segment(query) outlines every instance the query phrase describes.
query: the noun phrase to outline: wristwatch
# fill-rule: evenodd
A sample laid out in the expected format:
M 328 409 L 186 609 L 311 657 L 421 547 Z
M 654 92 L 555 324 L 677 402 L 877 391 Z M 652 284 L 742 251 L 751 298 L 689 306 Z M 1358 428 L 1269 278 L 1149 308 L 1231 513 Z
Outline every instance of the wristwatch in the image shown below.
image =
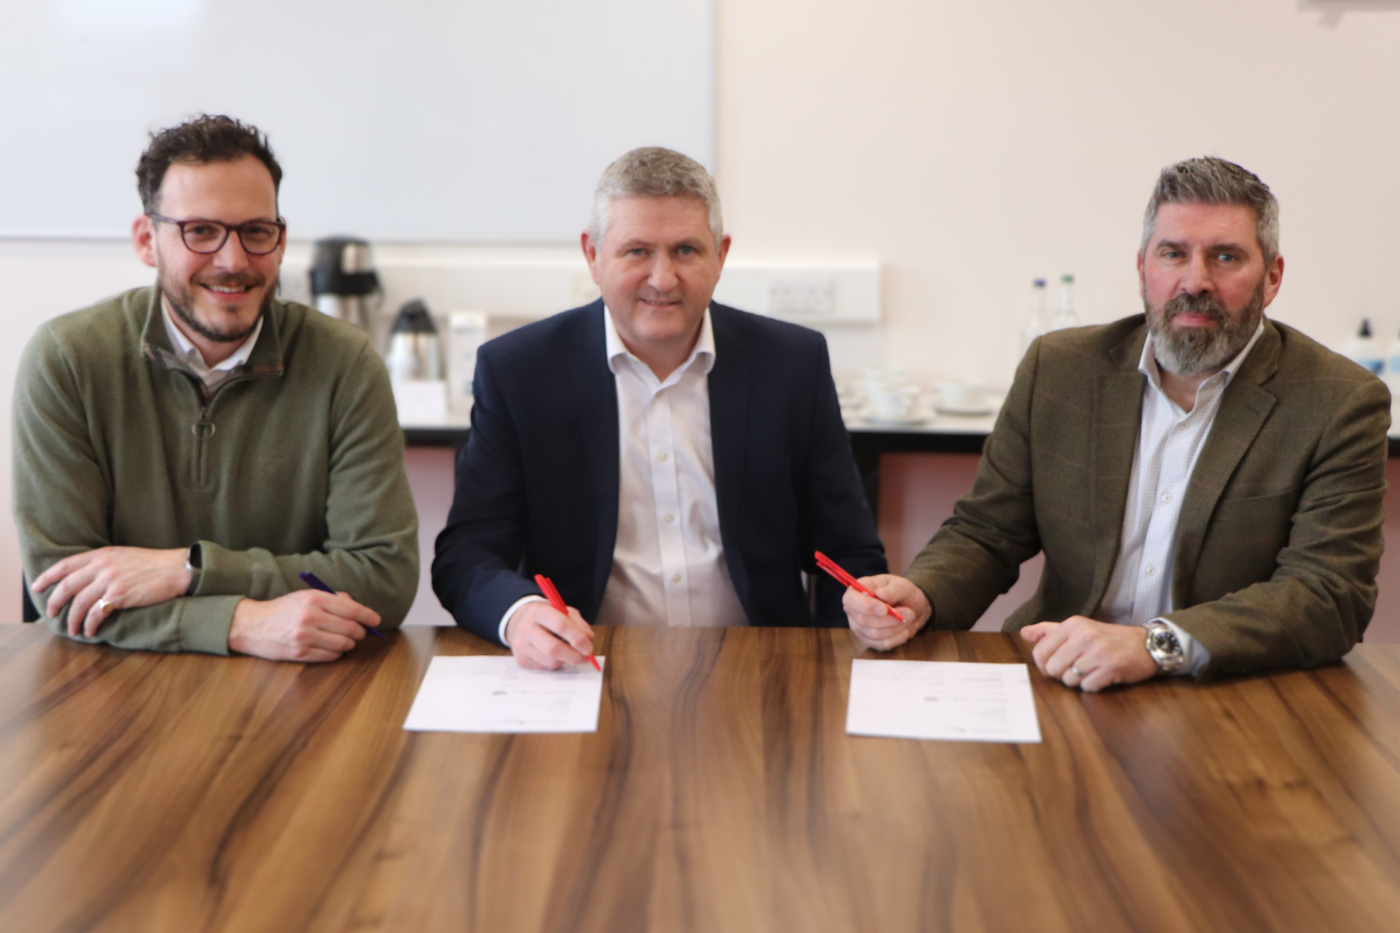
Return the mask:
M 1180 669 L 1185 661 L 1185 653 L 1180 641 L 1170 626 L 1161 621 L 1154 620 L 1146 623 L 1142 626 L 1146 631 L 1146 649 L 1158 666 L 1162 673 L 1171 674 Z
M 186 549 L 184 567 L 191 575 L 190 582 L 185 595 L 192 595 L 197 588 L 202 570 L 202 552 L 200 542 L 195 542 Z

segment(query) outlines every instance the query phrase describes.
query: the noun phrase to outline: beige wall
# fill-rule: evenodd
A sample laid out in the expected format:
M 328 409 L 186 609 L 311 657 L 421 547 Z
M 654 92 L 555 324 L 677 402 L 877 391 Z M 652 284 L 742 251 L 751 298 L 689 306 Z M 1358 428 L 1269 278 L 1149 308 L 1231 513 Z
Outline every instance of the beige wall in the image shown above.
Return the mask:
M 1139 310 L 1134 263 L 1141 213 L 1159 166 L 1205 152 L 1236 160 L 1259 174 L 1281 198 L 1285 284 L 1273 312 L 1330 344 L 1341 345 L 1363 314 L 1379 318 L 1390 337 L 1400 329 L 1400 301 L 1393 270 L 1400 234 L 1400 11 L 1349 14 L 1333 29 L 1291 0 L 1177 0 L 1171 3 L 1098 0 L 861 0 L 720 0 L 718 175 L 736 255 L 876 254 L 885 264 L 887 328 L 880 341 L 893 363 L 959 377 L 1009 378 L 1031 278 L 1077 274 L 1085 323 L 1107 321 Z

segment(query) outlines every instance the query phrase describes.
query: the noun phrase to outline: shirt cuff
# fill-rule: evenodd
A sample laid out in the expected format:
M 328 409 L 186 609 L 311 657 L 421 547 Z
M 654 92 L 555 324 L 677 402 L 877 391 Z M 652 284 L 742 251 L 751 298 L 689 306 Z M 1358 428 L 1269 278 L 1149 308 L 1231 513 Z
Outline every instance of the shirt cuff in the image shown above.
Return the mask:
M 511 647 L 505 637 L 507 625 L 513 614 L 524 605 L 531 602 L 548 602 L 543 597 L 536 595 L 528 595 L 516 601 L 504 612 L 498 627 L 498 640 L 507 647 Z
M 1164 623 L 1175 635 L 1183 650 L 1183 664 L 1174 672 L 1172 676 L 1195 676 L 1209 663 L 1210 655 L 1208 650 L 1179 626 L 1167 619 L 1159 617 L 1150 621 Z

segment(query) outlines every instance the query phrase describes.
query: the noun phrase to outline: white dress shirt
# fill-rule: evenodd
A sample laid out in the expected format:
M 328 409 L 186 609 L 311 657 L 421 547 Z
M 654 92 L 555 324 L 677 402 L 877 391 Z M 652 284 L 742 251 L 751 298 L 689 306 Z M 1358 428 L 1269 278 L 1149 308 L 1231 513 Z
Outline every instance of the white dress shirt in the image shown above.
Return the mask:
M 618 527 L 610 576 L 598 613 L 597 623 L 615 625 L 726 626 L 749 624 L 729 575 L 721 543 L 711 438 L 708 376 L 715 362 L 715 348 L 711 317 L 707 308 L 696 345 L 687 360 L 663 380 L 627 349 L 618 334 L 609 310 L 604 315 L 607 364 L 614 375 L 618 407 L 619 467 Z M 531 595 L 508 607 L 497 630 L 504 644 L 507 621 L 522 604 L 540 599 Z
M 1198 386 L 1193 408 L 1187 413 L 1162 390 L 1160 371 L 1154 356 L 1152 334 L 1147 337 L 1138 368 L 1146 377 L 1141 424 L 1124 516 L 1119 556 L 1101 607 L 1101 621 L 1137 626 L 1148 620 L 1161 620 L 1171 627 L 1185 651 L 1185 662 L 1177 673 L 1184 675 L 1196 674 L 1209 660 L 1209 652 L 1178 626 L 1160 617 L 1174 610 L 1171 591 L 1179 515 L 1195 465 L 1209 435 L 1228 383 L 1263 333 L 1263 322 L 1235 359 Z
M 263 316 L 259 317 L 252 331 L 231 356 L 212 367 L 208 366 L 201 353 L 175 324 L 168 310 L 161 301 L 162 317 L 169 338 L 177 354 L 202 381 L 208 390 L 212 391 L 232 374 L 234 368 L 247 362 L 263 327 Z

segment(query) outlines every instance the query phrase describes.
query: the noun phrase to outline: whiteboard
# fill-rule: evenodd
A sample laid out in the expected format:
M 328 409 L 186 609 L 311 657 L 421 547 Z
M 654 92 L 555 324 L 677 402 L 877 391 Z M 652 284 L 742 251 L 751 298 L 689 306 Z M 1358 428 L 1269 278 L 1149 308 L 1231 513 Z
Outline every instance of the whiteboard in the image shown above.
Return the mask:
M 133 170 L 150 132 L 203 112 L 229 114 L 264 129 L 285 172 L 280 206 L 295 239 L 350 232 L 378 240 L 506 243 L 572 240 L 585 224 L 598 175 L 615 157 L 638 145 L 662 145 L 685 152 L 714 170 L 715 0 L 398 0 L 3 0 L 0 9 L 0 123 L 0 236 L 121 236 L 140 211 Z

